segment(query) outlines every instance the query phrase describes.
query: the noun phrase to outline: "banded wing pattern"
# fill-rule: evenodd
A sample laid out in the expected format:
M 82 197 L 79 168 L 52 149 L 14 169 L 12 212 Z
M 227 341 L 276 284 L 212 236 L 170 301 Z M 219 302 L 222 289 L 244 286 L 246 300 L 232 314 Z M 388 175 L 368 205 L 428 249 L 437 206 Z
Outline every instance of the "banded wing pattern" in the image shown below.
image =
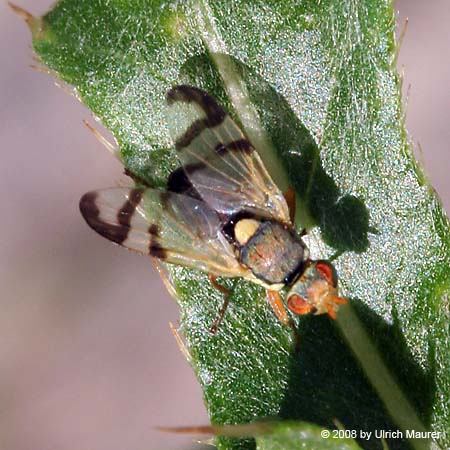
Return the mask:
M 237 277 L 250 277 L 250 272 L 239 264 L 230 245 L 221 232 L 221 223 L 216 213 L 206 203 L 182 194 L 152 189 L 122 188 L 112 188 L 90 192 L 84 195 L 80 202 L 80 211 L 90 227 L 109 240 L 135 251 L 153 256 L 168 262 L 198 269 L 218 276 Z
M 259 215 L 275 218 L 283 222 L 290 222 L 288 207 L 282 194 L 269 175 L 256 151 L 233 120 L 209 94 L 195 87 L 181 85 L 175 87 L 168 92 L 167 99 L 173 117 L 172 124 L 178 124 L 177 116 L 189 119 L 189 123 L 180 133 L 175 130 L 176 146 L 184 171 L 173 172 L 170 182 L 170 188 L 182 192 L 186 184 L 186 177 L 200 197 L 213 209 L 226 218 L 242 210 L 251 211 Z M 176 184 L 182 185 L 180 190 Z

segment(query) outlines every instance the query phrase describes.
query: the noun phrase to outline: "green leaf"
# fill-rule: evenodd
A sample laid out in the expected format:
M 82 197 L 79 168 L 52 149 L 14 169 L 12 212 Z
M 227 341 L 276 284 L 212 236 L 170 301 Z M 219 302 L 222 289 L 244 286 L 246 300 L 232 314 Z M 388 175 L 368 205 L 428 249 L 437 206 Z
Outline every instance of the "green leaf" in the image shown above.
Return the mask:
M 438 200 L 415 162 L 404 129 L 404 117 L 400 95 L 401 81 L 395 69 L 394 12 L 390 0 L 221 1 L 185 2 L 122 0 L 62 0 L 46 16 L 28 21 L 33 33 L 33 45 L 41 60 L 75 88 L 80 98 L 116 136 L 125 166 L 154 186 L 163 186 L 168 175 L 177 165 L 165 121 L 165 92 L 175 84 L 189 83 L 203 88 L 219 99 L 240 121 L 282 189 L 292 184 L 298 195 L 298 226 L 309 226 L 307 241 L 314 258 L 331 258 L 340 275 L 342 293 L 349 298 L 351 306 L 342 308 L 336 323 L 326 317 L 306 316 L 298 319 L 300 342 L 295 353 L 292 332 L 277 321 L 265 300 L 263 289 L 240 280 L 223 281 L 232 289 L 231 304 L 216 336 L 208 331 L 222 303 L 222 296 L 208 284 L 206 275 L 176 267 L 169 268 L 179 297 L 183 331 L 213 424 L 244 423 L 267 417 L 305 421 L 332 428 L 336 418 L 349 430 L 434 430 L 440 433 L 436 440 L 442 449 L 450 447 L 450 435 L 443 434 L 450 421 L 449 226 Z M 387 439 L 388 448 L 427 448 L 429 440 Z M 253 439 L 219 438 L 219 448 L 256 448 Z M 368 441 L 358 440 L 363 449 L 382 449 L 383 441 L 374 437 Z

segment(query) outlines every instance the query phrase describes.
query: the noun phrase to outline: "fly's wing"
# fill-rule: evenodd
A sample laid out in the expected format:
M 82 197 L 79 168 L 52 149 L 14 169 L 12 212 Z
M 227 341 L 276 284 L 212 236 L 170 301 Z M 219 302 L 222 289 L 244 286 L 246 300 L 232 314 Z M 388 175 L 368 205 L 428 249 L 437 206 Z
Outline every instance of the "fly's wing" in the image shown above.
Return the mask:
M 175 171 L 169 179 L 168 188 L 178 192 L 187 192 L 192 196 L 192 188 L 207 203 L 222 216 L 229 217 L 243 209 L 253 211 L 264 216 L 273 217 L 284 222 L 290 222 L 288 207 L 282 194 L 271 178 L 256 151 L 233 120 L 209 94 L 195 87 L 182 85 L 175 87 L 167 93 L 167 99 L 170 109 L 170 125 L 176 138 L 175 143 L 184 171 Z M 186 178 L 191 182 L 191 187 L 187 186 Z
M 221 232 L 221 224 L 217 215 L 206 203 L 181 194 L 151 189 L 123 188 L 111 188 L 87 193 L 80 199 L 80 211 L 90 227 L 109 240 L 135 251 L 153 256 L 170 263 L 178 264 L 222 276 L 233 277 L 237 276 L 244 277 L 248 276 L 248 270 L 241 266 L 236 259 L 232 248 Z

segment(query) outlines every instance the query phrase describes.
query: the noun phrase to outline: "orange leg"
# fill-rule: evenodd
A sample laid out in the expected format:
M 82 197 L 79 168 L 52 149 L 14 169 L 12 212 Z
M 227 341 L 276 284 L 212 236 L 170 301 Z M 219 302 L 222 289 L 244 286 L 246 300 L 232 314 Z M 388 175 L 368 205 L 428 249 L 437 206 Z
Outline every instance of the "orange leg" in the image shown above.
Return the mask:
M 285 308 L 283 300 L 279 293 L 276 291 L 272 291 L 267 289 L 266 292 L 268 301 L 278 319 L 285 325 L 289 325 L 290 319 Z
M 224 294 L 224 301 L 222 307 L 217 316 L 213 324 L 210 329 L 211 334 L 215 334 L 223 318 L 229 303 L 230 290 L 224 286 L 219 283 L 215 275 L 209 274 L 208 276 L 209 280 L 213 287 L 220 291 L 220 292 Z
M 295 220 L 296 206 L 296 195 L 294 189 L 290 186 L 287 191 L 284 193 L 284 197 L 288 206 L 290 219 L 292 224 L 294 224 Z M 300 237 L 302 237 L 306 235 L 308 230 L 304 229 L 300 232 Z
M 295 196 L 295 192 L 293 188 L 289 187 L 287 191 L 284 193 L 284 197 L 288 206 L 289 210 L 290 219 L 293 224 L 294 222 L 296 209 Z
M 267 297 L 269 303 L 278 319 L 285 325 L 291 327 L 294 333 L 294 343 L 295 351 L 297 351 L 299 347 L 299 337 L 297 329 L 292 319 L 289 317 L 285 308 L 283 300 L 279 293 L 279 292 L 266 289 Z

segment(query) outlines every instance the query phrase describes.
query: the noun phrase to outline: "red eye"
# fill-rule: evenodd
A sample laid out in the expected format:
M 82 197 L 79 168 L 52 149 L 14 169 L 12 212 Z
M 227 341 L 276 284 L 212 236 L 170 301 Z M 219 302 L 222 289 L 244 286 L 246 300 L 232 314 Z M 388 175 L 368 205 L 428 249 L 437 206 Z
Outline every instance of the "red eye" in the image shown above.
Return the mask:
M 331 264 L 325 261 L 318 261 L 316 264 L 316 269 L 319 274 L 332 286 L 336 287 L 337 285 L 337 281 L 332 268 Z
M 313 307 L 303 298 L 295 294 L 294 294 L 289 297 L 288 302 L 288 306 L 290 310 L 296 314 L 301 315 L 307 314 L 312 311 Z

